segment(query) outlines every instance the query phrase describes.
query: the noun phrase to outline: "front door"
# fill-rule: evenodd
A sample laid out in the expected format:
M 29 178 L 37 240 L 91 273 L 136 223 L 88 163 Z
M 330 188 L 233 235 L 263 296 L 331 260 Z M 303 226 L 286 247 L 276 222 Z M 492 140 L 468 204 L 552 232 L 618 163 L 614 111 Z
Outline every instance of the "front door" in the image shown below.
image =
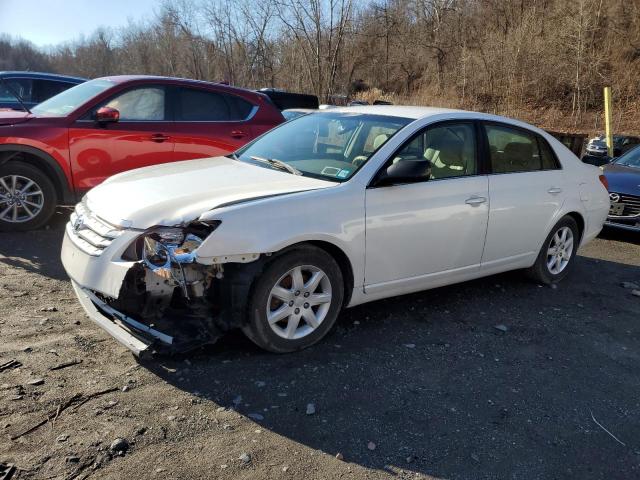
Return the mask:
M 378 291 L 396 290 L 400 293 L 435 286 L 443 276 L 438 274 L 444 272 L 458 272 L 462 277 L 478 270 L 482 256 L 488 218 L 488 177 L 479 173 L 475 128 L 473 122 L 446 122 L 427 127 L 410 140 L 393 155 L 388 164 L 403 161 L 424 162 L 428 180 L 415 183 L 371 187 L 366 190 L 366 235 L 365 292 L 374 294 Z
M 97 106 L 74 123 L 69 130 L 69 145 L 72 170 L 76 187 L 80 190 L 86 190 L 95 186 L 111 175 L 135 168 L 174 161 L 174 142 L 169 133 L 171 123 L 166 100 L 166 89 L 162 86 L 146 86 L 133 88 L 117 94 L 105 103 Z M 119 121 L 106 124 L 98 124 L 92 117 L 100 106 L 106 106 L 117 109 L 120 113 Z

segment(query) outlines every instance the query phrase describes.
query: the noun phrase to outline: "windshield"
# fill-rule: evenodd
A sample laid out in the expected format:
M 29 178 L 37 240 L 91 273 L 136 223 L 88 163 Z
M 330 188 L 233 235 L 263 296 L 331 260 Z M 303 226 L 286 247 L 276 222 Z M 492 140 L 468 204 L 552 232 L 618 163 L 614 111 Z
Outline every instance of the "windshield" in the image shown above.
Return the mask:
M 344 181 L 349 179 L 371 156 L 399 130 L 412 121 L 411 119 L 368 114 L 331 112 L 306 115 L 290 121 L 271 131 L 236 152 L 236 157 L 243 161 L 262 165 L 266 164 L 255 159 L 275 160 L 286 163 L 300 171 L 303 175 L 335 181 Z
M 93 97 L 103 92 L 116 84 L 108 80 L 98 79 L 80 84 L 52 97 L 32 108 L 31 111 L 38 116 L 55 117 L 63 117 L 75 110 Z
M 614 164 L 632 167 L 636 168 L 640 168 L 640 147 L 637 147 L 631 150 L 630 150 L 618 158 L 613 162 Z

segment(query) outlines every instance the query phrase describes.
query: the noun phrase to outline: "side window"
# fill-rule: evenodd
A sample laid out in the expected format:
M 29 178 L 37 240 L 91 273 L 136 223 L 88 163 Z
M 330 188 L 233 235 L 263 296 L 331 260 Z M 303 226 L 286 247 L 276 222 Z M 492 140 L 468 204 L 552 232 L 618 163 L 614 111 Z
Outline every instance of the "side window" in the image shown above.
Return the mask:
M 42 102 L 74 86 L 74 84 L 66 82 L 62 82 L 47 80 L 34 80 L 33 87 L 34 101 L 38 102 Z
M 165 90 L 160 87 L 135 88 L 117 96 L 108 102 L 105 106 L 117 109 L 120 113 L 120 121 L 160 121 L 165 120 Z
M 249 115 L 253 107 L 252 104 L 234 95 L 229 95 L 222 93 L 195 89 L 181 88 L 178 90 L 177 121 L 240 121 L 246 119 Z
M 368 157 L 388 140 L 397 130 L 389 127 L 379 126 L 376 125 L 371 127 L 365 140 L 364 146 L 362 151 L 364 155 Z
M 538 136 L 538 144 L 540 148 L 540 153 L 542 165 L 542 170 L 548 170 L 559 169 L 559 165 L 555 155 L 552 150 L 547 141 L 543 137 Z
M 548 168 L 556 168 L 553 153 L 549 150 L 541 154 L 539 144 L 543 144 L 548 149 L 550 148 L 543 139 L 538 140 L 537 135 L 523 130 L 495 124 L 487 124 L 485 126 L 490 152 L 490 158 L 493 173 L 507 173 L 537 171 L 543 169 L 543 162 L 552 166 Z
M 393 163 L 401 161 L 418 161 L 424 163 L 430 179 L 441 179 L 462 176 L 476 175 L 478 169 L 476 155 L 475 129 L 472 123 L 447 123 L 427 128 L 415 136 L 396 153 Z
M 22 101 L 27 102 L 31 102 L 33 97 L 32 93 L 33 83 L 31 79 L 23 78 L 9 78 L 0 83 L 0 99 L 4 101 L 17 101 L 15 97 L 14 92 L 19 95 Z M 8 84 L 9 88 L 5 85 Z
M 235 121 L 241 121 L 247 119 L 253 109 L 254 105 L 247 101 L 235 95 L 230 95 L 222 94 L 229 106 L 230 116 L 230 120 Z
M 193 89 L 181 88 L 178 90 L 177 103 L 177 121 L 228 121 L 230 117 L 229 107 L 222 96 L 215 92 Z

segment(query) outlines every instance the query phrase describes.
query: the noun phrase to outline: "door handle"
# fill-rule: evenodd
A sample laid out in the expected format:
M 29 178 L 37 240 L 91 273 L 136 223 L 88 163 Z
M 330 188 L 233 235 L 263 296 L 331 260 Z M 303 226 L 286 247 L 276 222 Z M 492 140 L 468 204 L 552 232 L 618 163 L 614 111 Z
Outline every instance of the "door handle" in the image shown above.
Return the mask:
M 474 206 L 478 206 L 483 203 L 484 203 L 488 200 L 484 197 L 480 196 L 476 196 L 474 195 L 466 200 L 465 203 Z
M 161 143 L 167 140 L 169 140 L 170 137 L 166 135 L 162 134 L 152 134 L 151 136 L 151 140 L 158 143 Z
M 244 131 L 238 130 L 232 130 L 231 133 L 231 137 L 236 138 L 242 138 L 246 136 L 247 135 Z
M 548 189 L 547 192 L 554 195 L 558 194 L 562 192 L 562 189 L 558 187 L 552 187 Z

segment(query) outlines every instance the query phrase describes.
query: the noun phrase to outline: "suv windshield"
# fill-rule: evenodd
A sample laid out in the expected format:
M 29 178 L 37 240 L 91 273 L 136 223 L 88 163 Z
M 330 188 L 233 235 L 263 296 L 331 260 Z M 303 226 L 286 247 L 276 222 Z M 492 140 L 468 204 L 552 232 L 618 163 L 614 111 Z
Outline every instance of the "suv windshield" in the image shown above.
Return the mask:
M 235 156 L 243 161 L 263 165 L 270 159 L 272 168 L 278 168 L 277 161 L 284 162 L 297 170 L 304 175 L 335 181 L 345 181 L 399 130 L 412 121 L 411 119 L 370 114 L 329 112 L 306 115 L 290 121 L 273 130 L 236 152 Z
M 31 109 L 33 113 L 39 116 L 54 117 L 61 117 L 65 116 L 73 111 L 95 96 L 103 92 L 114 85 L 115 83 L 102 79 L 96 79 L 80 84 L 65 91 L 39 104 Z
M 630 150 L 612 162 L 615 164 L 637 168 L 640 168 L 640 147 L 637 147 L 631 150 Z

